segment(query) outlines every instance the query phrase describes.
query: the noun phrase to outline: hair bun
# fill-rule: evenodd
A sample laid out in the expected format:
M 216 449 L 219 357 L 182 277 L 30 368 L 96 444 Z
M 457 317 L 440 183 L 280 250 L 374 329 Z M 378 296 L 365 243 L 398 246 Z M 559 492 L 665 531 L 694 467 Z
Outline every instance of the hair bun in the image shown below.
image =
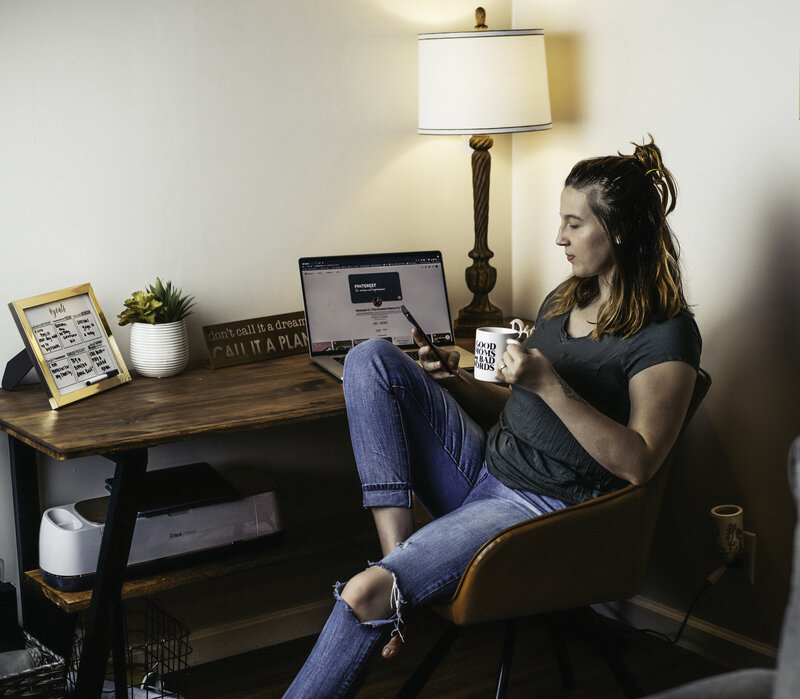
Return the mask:
M 662 209 L 665 216 L 675 208 L 676 200 L 676 185 L 668 169 L 664 166 L 660 149 L 654 142 L 652 135 L 648 134 L 651 142 L 640 144 L 632 143 L 634 150 L 633 156 L 643 167 L 645 176 L 650 178 L 657 189 L 662 203 Z

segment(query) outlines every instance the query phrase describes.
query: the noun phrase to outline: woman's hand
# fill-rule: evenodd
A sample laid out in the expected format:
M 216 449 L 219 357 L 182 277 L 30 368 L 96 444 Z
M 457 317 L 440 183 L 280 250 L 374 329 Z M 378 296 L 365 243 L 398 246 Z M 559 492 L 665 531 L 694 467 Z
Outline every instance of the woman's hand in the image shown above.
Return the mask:
M 437 348 L 439 352 L 452 372 L 448 372 L 445 367 L 425 341 L 422 336 L 416 328 L 412 328 L 412 337 L 419 348 L 419 354 L 420 362 L 425 371 L 429 373 L 431 377 L 438 380 L 442 379 L 451 378 L 458 374 L 458 367 L 460 356 L 458 352 L 451 352 L 441 348 Z
M 496 379 L 510 385 L 516 385 L 536 393 L 543 389 L 547 380 L 553 380 L 555 376 L 552 365 L 548 359 L 537 349 L 526 350 L 521 344 L 515 341 L 508 344 L 494 375 Z
M 412 329 L 412 335 L 419 348 L 420 365 L 433 379 L 444 382 L 440 385 L 447 390 L 475 421 L 487 428 L 496 422 L 505 404 L 511 395 L 507 387 L 475 379 L 469 370 L 459 371 L 460 354 L 456 351 L 449 351 L 438 348 L 444 360 L 444 365 L 425 342 L 422 336 L 416 329 Z M 450 367 L 452 374 L 445 367 Z

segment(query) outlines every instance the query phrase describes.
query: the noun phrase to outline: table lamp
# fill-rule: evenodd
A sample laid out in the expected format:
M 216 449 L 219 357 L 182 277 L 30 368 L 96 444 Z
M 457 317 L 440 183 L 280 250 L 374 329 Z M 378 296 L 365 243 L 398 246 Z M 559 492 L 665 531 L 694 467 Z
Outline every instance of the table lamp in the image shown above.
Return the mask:
M 477 327 L 502 324 L 503 312 L 489 301 L 489 293 L 496 283 L 497 271 L 488 263 L 493 254 L 488 245 L 488 219 L 492 134 L 534 131 L 552 128 L 543 30 L 535 29 L 494 31 L 486 28 L 484 8 L 477 8 L 475 31 L 418 35 L 419 77 L 418 133 L 423 134 L 448 135 L 471 135 L 475 239 L 474 248 L 468 253 L 473 263 L 465 271 L 467 286 L 473 294 L 472 302 L 460 310 L 453 326 L 457 335 L 470 336 Z

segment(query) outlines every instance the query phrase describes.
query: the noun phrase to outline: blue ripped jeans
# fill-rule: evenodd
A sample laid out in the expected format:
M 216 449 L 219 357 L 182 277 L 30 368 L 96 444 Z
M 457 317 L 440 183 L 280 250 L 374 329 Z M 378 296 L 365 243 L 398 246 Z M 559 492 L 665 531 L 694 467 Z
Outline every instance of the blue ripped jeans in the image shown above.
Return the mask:
M 484 460 L 486 432 L 464 412 L 455 399 L 404 353 L 385 340 L 370 340 L 351 350 L 345 363 L 344 390 L 353 448 L 362 486 L 364 507 L 388 506 L 411 507 L 413 492 L 434 518 L 376 564 L 393 573 L 395 614 L 389 619 L 360 623 L 339 594 L 344 584 L 335 586 L 335 607 L 306 662 L 285 696 L 317 699 L 353 695 L 369 663 L 407 611 L 450 597 L 473 554 L 496 533 L 521 521 L 564 506 L 559 500 L 508 488 L 488 472 Z

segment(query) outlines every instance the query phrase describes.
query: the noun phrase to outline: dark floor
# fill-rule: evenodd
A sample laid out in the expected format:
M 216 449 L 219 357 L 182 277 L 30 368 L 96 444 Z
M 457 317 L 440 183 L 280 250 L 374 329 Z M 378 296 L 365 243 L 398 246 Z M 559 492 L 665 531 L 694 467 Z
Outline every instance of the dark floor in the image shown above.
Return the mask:
M 539 699 L 566 697 L 578 699 L 616 699 L 624 695 L 607 666 L 591 644 L 573 627 L 566 632 L 567 646 L 575 677 L 574 689 L 563 690 L 550 635 L 540 621 L 527 621 L 520 624 L 508 694 L 510 698 L 535 696 Z M 189 669 L 187 699 L 209 699 L 281 697 L 315 642 L 311 637 Z M 493 696 L 504 633 L 502 625 L 489 625 L 464 631 L 419 696 L 439 699 Z M 649 694 L 698 678 L 724 671 L 723 667 L 652 635 L 618 629 L 613 638 L 618 639 L 622 658 L 644 693 Z M 441 633 L 445 623 L 432 615 L 415 618 L 406 630 L 406 644 L 394 660 L 376 659 L 358 698 L 392 698 Z

